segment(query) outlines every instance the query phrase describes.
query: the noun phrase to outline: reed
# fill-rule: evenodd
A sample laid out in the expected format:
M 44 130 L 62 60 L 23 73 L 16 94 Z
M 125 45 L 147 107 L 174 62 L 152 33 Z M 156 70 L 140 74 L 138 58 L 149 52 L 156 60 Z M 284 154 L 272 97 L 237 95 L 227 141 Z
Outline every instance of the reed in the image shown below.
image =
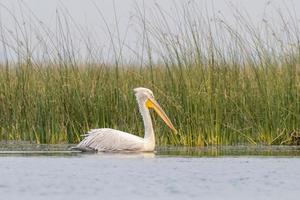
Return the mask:
M 235 14 L 238 26 L 233 26 L 218 17 L 212 21 L 202 14 L 191 14 L 195 8 L 187 6 L 178 10 L 176 34 L 171 30 L 167 13 L 158 7 L 152 10 L 155 23 L 149 22 L 141 9 L 137 8 L 137 22 L 143 33 L 142 49 L 145 55 L 133 51 L 137 56 L 135 61 L 123 60 L 122 49 L 126 49 L 126 45 L 119 42 L 110 31 L 111 47 L 114 51 L 113 63 L 101 60 L 89 42 L 90 38 L 83 38 L 88 54 L 84 59 L 76 54 L 76 46 L 73 41 L 71 28 L 62 24 L 73 24 L 72 19 L 65 16 L 57 16 L 58 31 L 54 33 L 43 25 L 33 22 L 36 28 L 35 33 L 39 38 L 39 52 L 34 51 L 25 27 L 19 25 L 23 22 L 16 19 L 16 32 L 9 34 L 5 27 L 0 26 L 2 49 L 6 56 L 0 67 L 0 140 L 26 140 L 39 143 L 77 143 L 85 132 L 91 128 L 100 127 L 110 127 L 143 136 L 143 127 L 132 89 L 141 85 L 152 89 L 156 97 L 179 131 L 177 135 L 172 134 L 159 118 L 153 115 L 157 144 L 162 145 L 179 145 L 198 146 L 218 144 L 226 145 L 241 144 L 291 144 L 291 133 L 296 134 L 300 126 L 300 57 L 299 22 L 289 26 L 282 17 L 282 24 L 275 27 L 271 22 L 264 21 L 263 26 L 257 27 L 236 10 Z M 7 52 L 12 51 L 16 52 L 16 59 L 10 59 Z M 11 40 L 19 44 L 13 47 L 9 46 Z M 83 31 L 81 27 L 75 26 L 74 30 Z

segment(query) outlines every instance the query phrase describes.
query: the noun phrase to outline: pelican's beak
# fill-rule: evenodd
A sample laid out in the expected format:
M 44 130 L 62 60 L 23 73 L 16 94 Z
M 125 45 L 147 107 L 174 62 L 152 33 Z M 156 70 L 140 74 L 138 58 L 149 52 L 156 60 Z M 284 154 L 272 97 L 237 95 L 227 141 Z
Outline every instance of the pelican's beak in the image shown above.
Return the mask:
M 148 98 L 146 102 L 146 106 L 149 108 L 153 108 L 156 112 L 163 120 L 169 127 L 170 129 L 174 131 L 174 133 L 177 133 L 177 131 L 170 120 L 166 114 L 155 99 L 151 98 Z

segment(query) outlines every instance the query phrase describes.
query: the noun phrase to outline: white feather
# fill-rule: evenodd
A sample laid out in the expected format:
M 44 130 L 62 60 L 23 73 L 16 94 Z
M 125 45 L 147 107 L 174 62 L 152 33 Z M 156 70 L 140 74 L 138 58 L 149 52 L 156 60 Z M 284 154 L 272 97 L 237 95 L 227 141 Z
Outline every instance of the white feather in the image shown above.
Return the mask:
M 140 112 L 142 116 L 144 124 L 145 132 L 144 138 L 139 137 L 128 133 L 117 130 L 107 128 L 95 129 L 90 130 L 87 134 L 83 135 L 86 137 L 73 149 L 78 149 L 84 151 L 142 151 L 144 152 L 149 151 L 153 151 L 155 147 L 155 138 L 152 123 L 151 117 L 148 109 L 145 102 L 149 99 L 155 100 L 152 91 L 146 88 L 140 88 L 142 87 L 134 89 L 135 94 L 139 107 Z
M 85 137 L 76 147 L 78 149 L 84 151 L 143 151 L 144 147 L 144 143 L 143 138 L 124 132 L 118 130 L 107 128 L 104 128 L 100 129 L 93 129 L 88 132 Z

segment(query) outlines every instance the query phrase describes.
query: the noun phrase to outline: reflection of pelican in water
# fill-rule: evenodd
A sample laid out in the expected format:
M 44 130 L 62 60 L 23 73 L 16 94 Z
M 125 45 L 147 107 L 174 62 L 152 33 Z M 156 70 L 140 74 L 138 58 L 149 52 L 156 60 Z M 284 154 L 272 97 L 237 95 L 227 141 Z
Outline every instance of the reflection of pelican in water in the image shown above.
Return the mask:
M 139 87 L 134 89 L 135 94 L 139 107 L 140 112 L 142 116 L 144 124 L 145 132 L 144 138 L 139 137 L 128 133 L 113 129 L 105 128 L 97 129 L 93 129 L 88 132 L 85 136 L 85 138 L 74 148 L 83 151 L 96 151 L 100 152 L 109 151 L 149 152 L 153 151 L 155 147 L 155 138 L 151 118 L 149 110 L 150 108 L 154 109 L 157 113 L 163 120 L 175 133 L 177 132 L 170 120 L 154 98 L 152 91 L 146 88 Z
M 134 159 L 138 159 L 142 158 L 143 159 L 148 159 L 155 158 L 155 152 L 136 152 L 130 151 L 132 152 L 114 151 L 108 151 L 106 152 L 99 152 L 96 154 L 86 154 L 83 156 L 93 157 L 98 158 L 96 157 L 103 158 L 114 158 Z

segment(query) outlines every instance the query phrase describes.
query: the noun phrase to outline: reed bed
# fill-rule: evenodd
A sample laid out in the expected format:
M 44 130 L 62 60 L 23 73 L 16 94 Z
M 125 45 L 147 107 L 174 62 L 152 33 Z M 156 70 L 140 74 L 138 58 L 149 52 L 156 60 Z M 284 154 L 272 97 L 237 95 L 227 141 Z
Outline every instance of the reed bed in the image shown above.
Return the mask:
M 83 59 L 78 57 L 70 29 L 72 18 L 57 16 L 58 30 L 54 33 L 45 26 L 31 22 L 32 27 L 36 27 L 35 36 L 39 36 L 39 50 L 31 45 L 26 27 L 17 26 L 15 33 L 9 33 L 3 26 L 1 30 L 2 52 L 6 52 L 6 57 L 0 67 L 0 140 L 24 140 L 39 143 L 78 143 L 81 139 L 81 135 L 91 128 L 102 127 L 110 127 L 143 136 L 143 127 L 132 89 L 141 86 L 152 89 L 157 99 L 171 119 L 179 132 L 175 136 L 157 116 L 153 115 L 157 144 L 162 145 L 182 145 L 193 146 L 249 144 L 291 144 L 300 127 L 300 55 L 299 24 L 295 15 L 295 24 L 287 24 L 283 17 L 280 23 L 276 22 L 276 26 L 270 21 L 264 21 L 263 25 L 257 26 L 248 21 L 239 11 L 235 10 L 237 25 L 231 25 L 221 18 L 208 19 L 203 13 L 196 14 L 195 6 L 183 6 L 178 12 L 174 33 L 170 26 L 167 13 L 157 6 L 150 12 L 158 18 L 150 23 L 141 8 L 137 8 L 136 24 L 140 27 L 143 38 L 141 46 L 144 53 L 132 51 L 136 56 L 135 61 L 123 59 L 122 50 L 126 49 L 126 44 L 120 43 L 120 39 L 109 31 L 111 38 L 111 47 L 114 51 L 114 59 L 109 61 L 101 60 L 97 55 L 98 51 L 90 47 L 90 39 L 84 38 L 88 56 Z M 9 59 L 8 52 L 12 50 L 16 53 L 15 59 Z M 10 40 L 14 40 L 18 45 L 10 47 Z M 75 26 L 75 30 L 83 31 L 81 27 Z M 22 23 L 15 18 L 16 24 Z M 68 23 L 70 26 L 59 26 Z

